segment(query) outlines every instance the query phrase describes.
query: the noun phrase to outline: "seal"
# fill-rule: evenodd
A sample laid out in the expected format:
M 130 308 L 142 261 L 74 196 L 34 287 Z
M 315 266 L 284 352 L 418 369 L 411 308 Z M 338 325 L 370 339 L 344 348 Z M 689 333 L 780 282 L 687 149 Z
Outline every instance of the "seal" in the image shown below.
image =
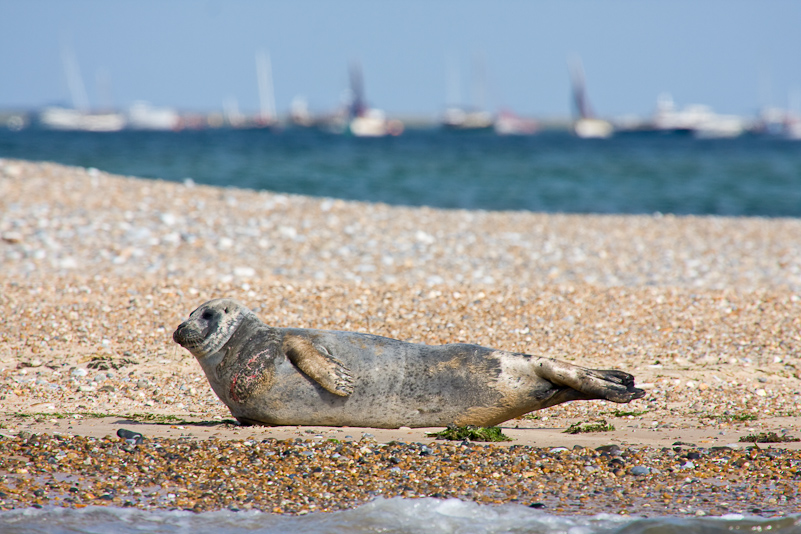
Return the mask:
M 309 329 L 271 327 L 261 322 L 251 310 L 231 299 L 215 299 L 201 305 L 175 331 L 172 339 L 195 355 L 215 393 L 241 424 L 346 426 L 386 428 L 461 425 L 492 426 L 526 413 L 574 400 L 603 399 L 622 404 L 644 396 L 645 391 L 634 387 L 634 376 L 618 370 L 594 370 L 551 359 L 493 349 L 471 344 L 426 345 L 410 343 L 370 334 Z

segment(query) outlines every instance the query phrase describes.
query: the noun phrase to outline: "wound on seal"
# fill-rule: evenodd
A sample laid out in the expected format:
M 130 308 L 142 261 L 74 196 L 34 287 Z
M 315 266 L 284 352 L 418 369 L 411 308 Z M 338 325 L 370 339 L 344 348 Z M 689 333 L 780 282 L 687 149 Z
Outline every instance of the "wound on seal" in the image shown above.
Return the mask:
M 217 377 L 221 382 L 229 384 L 228 394 L 232 401 L 240 404 L 245 402 L 255 393 L 270 387 L 274 380 L 274 365 L 276 355 L 280 353 L 280 336 L 270 329 L 255 338 L 247 339 L 243 345 L 241 341 L 232 339 L 227 346 L 226 355 L 216 368 Z M 248 350 L 248 346 L 260 346 L 261 350 Z
M 264 388 L 269 388 L 272 384 L 274 380 L 274 363 L 269 350 L 262 351 L 252 356 L 245 362 L 240 365 L 231 373 L 231 377 L 229 393 L 232 399 L 238 403 L 242 403 L 246 402 L 248 398 L 256 392 Z

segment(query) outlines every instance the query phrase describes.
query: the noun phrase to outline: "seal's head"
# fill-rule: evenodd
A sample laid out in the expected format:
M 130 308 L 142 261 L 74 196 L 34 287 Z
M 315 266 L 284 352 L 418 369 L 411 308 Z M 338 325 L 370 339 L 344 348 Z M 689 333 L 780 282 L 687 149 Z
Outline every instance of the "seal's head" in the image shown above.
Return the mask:
M 220 350 L 231 337 L 244 319 L 253 314 L 249 309 L 232 299 L 215 299 L 205 303 L 192 312 L 188 320 L 179 325 L 173 335 L 173 340 L 191 352 L 195 357 L 200 358 L 213 354 Z

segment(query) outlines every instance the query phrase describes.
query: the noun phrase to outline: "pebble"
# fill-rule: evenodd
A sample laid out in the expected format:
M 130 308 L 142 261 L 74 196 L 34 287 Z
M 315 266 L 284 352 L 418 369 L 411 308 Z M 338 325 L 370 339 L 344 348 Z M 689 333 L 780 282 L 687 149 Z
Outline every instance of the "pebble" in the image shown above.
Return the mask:
M 564 285 L 588 283 L 605 287 L 679 286 L 710 289 L 784 287 L 801 291 L 801 250 L 796 239 L 801 233 L 801 220 L 794 219 L 558 214 L 453 210 L 392 206 L 234 189 L 136 179 L 62 165 L 1 160 L 0 165 L 0 252 L 5 276 L 24 276 L 44 269 L 93 276 L 196 276 L 199 268 L 220 281 L 250 282 L 278 274 L 287 279 L 371 283 L 397 282 L 425 286 L 449 286 L 462 292 L 464 284 L 539 286 L 544 282 Z M 16 175 L 5 172 L 11 165 L 21 170 Z M 738 308 L 721 306 L 734 316 Z M 567 313 L 564 319 L 581 317 Z
M 644 466 L 638 465 L 637 466 L 633 466 L 630 470 L 631 474 L 636 476 L 640 476 L 649 474 L 651 472 L 650 468 Z
M 144 441 L 144 436 L 140 433 L 134 432 L 126 429 L 120 428 L 116 433 L 118 437 L 123 438 L 127 444 L 134 446 L 138 445 Z
M 0 440 L 0 511 L 34 505 L 76 507 L 87 505 L 201 511 L 249 508 L 271 513 L 296 514 L 342 510 L 365 503 L 379 496 L 458 498 L 486 504 L 518 503 L 559 515 L 574 514 L 578 505 L 583 515 L 620 512 L 673 515 L 679 508 L 698 515 L 746 514 L 771 502 L 770 515 L 796 513 L 801 492 L 795 475 L 801 465 L 801 451 L 716 451 L 703 456 L 691 480 L 674 467 L 674 460 L 662 450 L 649 448 L 623 448 L 620 452 L 633 461 L 648 463 L 634 465 L 628 473 L 615 474 L 605 463 L 602 452 L 586 449 L 566 450 L 554 456 L 552 449 L 491 445 L 465 449 L 454 443 L 434 443 L 424 446 L 428 453 L 421 456 L 419 444 L 389 443 L 365 453 L 360 442 L 339 443 L 273 439 L 238 441 L 163 439 L 143 439 L 139 433 L 120 428 L 117 437 L 94 438 L 21 432 L 14 438 Z M 735 466 L 745 458 L 751 465 L 747 470 Z M 642 475 L 650 475 L 645 485 Z

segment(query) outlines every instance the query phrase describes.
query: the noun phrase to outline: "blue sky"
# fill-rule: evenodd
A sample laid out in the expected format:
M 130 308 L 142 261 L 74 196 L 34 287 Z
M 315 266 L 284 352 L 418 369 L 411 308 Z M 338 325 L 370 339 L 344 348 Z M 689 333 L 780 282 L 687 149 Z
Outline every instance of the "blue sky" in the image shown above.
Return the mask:
M 278 111 L 285 112 L 294 96 L 304 95 L 314 111 L 327 111 L 337 106 L 348 83 L 347 68 L 353 59 L 362 63 L 368 101 L 390 113 L 434 115 L 441 111 L 458 86 L 464 104 L 476 103 L 476 65 L 483 65 L 486 108 L 506 107 L 526 116 L 567 116 L 570 112 L 568 58 L 575 55 L 582 58 L 591 102 L 598 115 L 649 114 L 661 92 L 670 92 L 677 104 L 704 103 L 723 113 L 752 114 L 763 104 L 787 106 L 789 93 L 801 90 L 801 1 L 657 1 L 299 0 L 278 2 L 198 0 L 0 0 L 0 107 L 28 107 L 71 102 L 62 60 L 65 42 L 74 52 L 92 106 L 110 101 L 121 108 L 138 99 L 186 110 L 219 111 L 226 99 L 235 98 L 243 111 L 258 109 L 255 55 L 260 48 L 270 52 Z M 98 89 L 97 78 L 108 80 L 105 91 Z

